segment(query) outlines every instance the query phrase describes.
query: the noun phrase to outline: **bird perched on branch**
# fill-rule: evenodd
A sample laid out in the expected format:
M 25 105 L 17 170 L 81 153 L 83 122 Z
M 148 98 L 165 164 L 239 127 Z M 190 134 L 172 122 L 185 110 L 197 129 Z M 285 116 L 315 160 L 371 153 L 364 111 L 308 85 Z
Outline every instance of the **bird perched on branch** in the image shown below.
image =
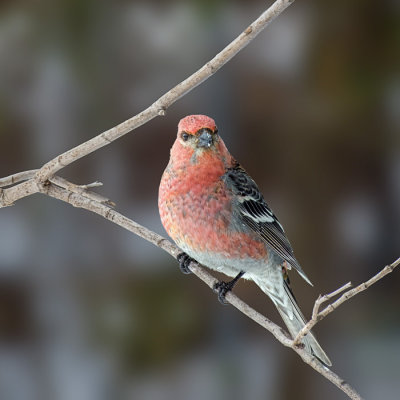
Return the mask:
M 215 287 L 221 302 L 225 302 L 225 296 L 241 277 L 252 280 L 271 298 L 293 338 L 306 323 L 290 288 L 287 271 L 293 268 L 310 284 L 311 283 L 294 256 L 292 248 L 279 221 L 268 206 L 255 182 L 231 155 L 219 135 L 214 120 L 204 115 L 190 115 L 179 121 L 177 137 L 171 150 L 169 163 L 162 177 L 159 190 L 159 208 L 162 224 L 170 236 L 183 251 L 178 257 L 182 272 L 190 273 L 188 266 L 193 259 L 207 267 L 235 278 L 229 282 L 219 282 Z M 331 362 L 310 331 L 303 339 L 305 349 L 316 357 L 329 367 Z

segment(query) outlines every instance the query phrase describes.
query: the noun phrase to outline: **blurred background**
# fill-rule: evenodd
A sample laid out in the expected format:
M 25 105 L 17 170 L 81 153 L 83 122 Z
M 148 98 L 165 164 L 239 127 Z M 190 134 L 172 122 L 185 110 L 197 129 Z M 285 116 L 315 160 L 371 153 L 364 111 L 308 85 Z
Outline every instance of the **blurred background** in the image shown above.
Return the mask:
M 129 135 L 62 170 L 61 175 L 75 183 L 104 182 L 98 191 L 116 202 L 118 211 L 165 236 L 157 211 L 158 182 L 166 165 L 179 119 L 188 114 L 204 113 L 215 119 L 226 145 L 258 183 L 267 200 L 284 225 L 299 260 L 315 287 L 310 287 L 292 272 L 291 282 L 304 314 L 309 317 L 316 297 L 351 281 L 358 285 L 400 256 L 400 3 L 394 0 L 323 1 L 295 2 L 256 39 L 213 77 L 172 106 L 164 118 L 157 118 Z M 0 399 L 5 400 L 106 400 L 345 399 L 343 394 L 257 325 L 231 307 L 222 307 L 213 293 L 197 278 L 181 274 L 176 261 L 159 249 L 95 215 L 38 194 L 0 211 Z M 38 167 L 55 156 L 138 113 L 211 58 L 250 24 L 273 1 L 107 1 L 99 0 L 15 1 L 0 2 L 0 177 Z M 396 399 L 400 390 L 400 318 L 398 313 L 400 274 L 398 270 L 337 310 L 316 327 L 316 335 L 333 362 L 333 369 L 369 399 Z M 283 323 L 268 298 L 253 283 L 241 282 L 234 292 L 277 323 Z

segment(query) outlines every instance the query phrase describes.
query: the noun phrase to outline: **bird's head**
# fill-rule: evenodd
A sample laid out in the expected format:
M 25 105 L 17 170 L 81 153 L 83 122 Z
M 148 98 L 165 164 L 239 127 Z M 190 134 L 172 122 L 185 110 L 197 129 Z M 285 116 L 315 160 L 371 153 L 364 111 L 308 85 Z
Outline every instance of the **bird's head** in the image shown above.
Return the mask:
M 180 120 L 178 127 L 178 132 L 177 141 L 179 141 L 182 146 L 191 148 L 196 152 L 214 148 L 219 141 L 218 130 L 213 119 L 204 115 L 190 115 Z
M 220 169 L 227 167 L 232 163 L 233 158 L 229 153 L 223 141 L 218 134 L 218 130 L 213 119 L 204 115 L 191 115 L 179 120 L 177 138 L 171 149 L 171 153 L 170 162 L 176 165 L 180 165 L 185 168 L 188 165 L 196 166 L 196 168 L 213 164 L 218 164 Z

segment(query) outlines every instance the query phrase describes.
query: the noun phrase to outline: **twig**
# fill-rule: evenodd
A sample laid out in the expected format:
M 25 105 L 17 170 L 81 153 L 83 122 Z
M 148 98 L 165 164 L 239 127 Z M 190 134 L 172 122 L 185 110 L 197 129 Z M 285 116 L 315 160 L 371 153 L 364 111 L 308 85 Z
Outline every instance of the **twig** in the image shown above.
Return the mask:
M 314 305 L 312 317 L 307 323 L 299 332 L 293 342 L 293 346 L 298 346 L 304 336 L 306 336 L 309 332 L 316 324 L 318 322 L 324 318 L 346 301 L 365 290 L 394 270 L 400 263 L 400 257 L 396 261 L 382 269 L 382 270 L 367 281 L 362 283 L 356 287 L 346 292 L 338 299 L 326 307 L 321 311 L 319 311 L 321 305 L 327 301 L 351 287 L 351 283 L 349 282 L 335 291 L 329 294 L 323 296 L 319 296 Z
M 295 338 L 294 337 L 293 344 L 294 346 L 298 346 L 303 338 L 308 334 L 316 323 L 320 320 L 319 315 L 319 310 L 321 305 L 325 302 L 331 299 L 341 293 L 353 285 L 349 282 L 331 293 L 323 296 L 320 294 L 316 301 L 313 308 L 311 320 L 307 322 L 307 324 L 300 330 Z
M 97 181 L 89 184 L 83 185 L 77 185 L 70 182 L 65 179 L 58 176 L 53 176 L 50 181 L 58 186 L 66 189 L 74 193 L 80 194 L 85 197 L 89 199 L 97 201 L 101 203 L 106 204 L 114 208 L 115 203 L 103 196 L 95 192 L 88 191 L 89 188 L 98 187 L 103 185 L 102 183 Z
M 391 264 L 382 269 L 382 270 L 366 282 L 362 283 L 355 288 L 350 290 L 342 295 L 340 298 L 333 303 L 329 305 L 323 310 L 319 314 L 319 318 L 323 318 L 333 311 L 342 304 L 357 294 L 365 290 L 374 284 L 385 276 L 393 271 L 400 263 L 400 258 L 399 258 Z

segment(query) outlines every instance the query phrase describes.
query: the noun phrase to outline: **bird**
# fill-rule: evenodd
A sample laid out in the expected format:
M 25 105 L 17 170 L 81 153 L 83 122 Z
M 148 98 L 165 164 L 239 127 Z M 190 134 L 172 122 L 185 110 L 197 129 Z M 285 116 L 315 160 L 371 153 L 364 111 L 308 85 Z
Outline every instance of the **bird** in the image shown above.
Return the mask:
M 225 296 L 234 286 L 240 278 L 252 280 L 272 301 L 294 339 L 306 322 L 292 291 L 287 271 L 295 269 L 307 283 L 312 284 L 295 257 L 290 243 L 281 224 L 266 202 L 256 183 L 230 153 L 219 134 L 214 119 L 204 115 L 189 115 L 180 120 L 176 139 L 171 149 L 169 162 L 162 176 L 159 188 L 158 204 L 161 221 L 167 233 L 182 251 L 177 257 L 182 272 L 190 273 L 189 265 L 193 260 L 210 269 L 221 272 L 234 279 L 228 282 L 220 281 L 214 287 L 221 302 L 225 304 Z M 309 332 L 302 340 L 305 350 L 327 366 L 333 365 L 316 339 L 313 333 Z

